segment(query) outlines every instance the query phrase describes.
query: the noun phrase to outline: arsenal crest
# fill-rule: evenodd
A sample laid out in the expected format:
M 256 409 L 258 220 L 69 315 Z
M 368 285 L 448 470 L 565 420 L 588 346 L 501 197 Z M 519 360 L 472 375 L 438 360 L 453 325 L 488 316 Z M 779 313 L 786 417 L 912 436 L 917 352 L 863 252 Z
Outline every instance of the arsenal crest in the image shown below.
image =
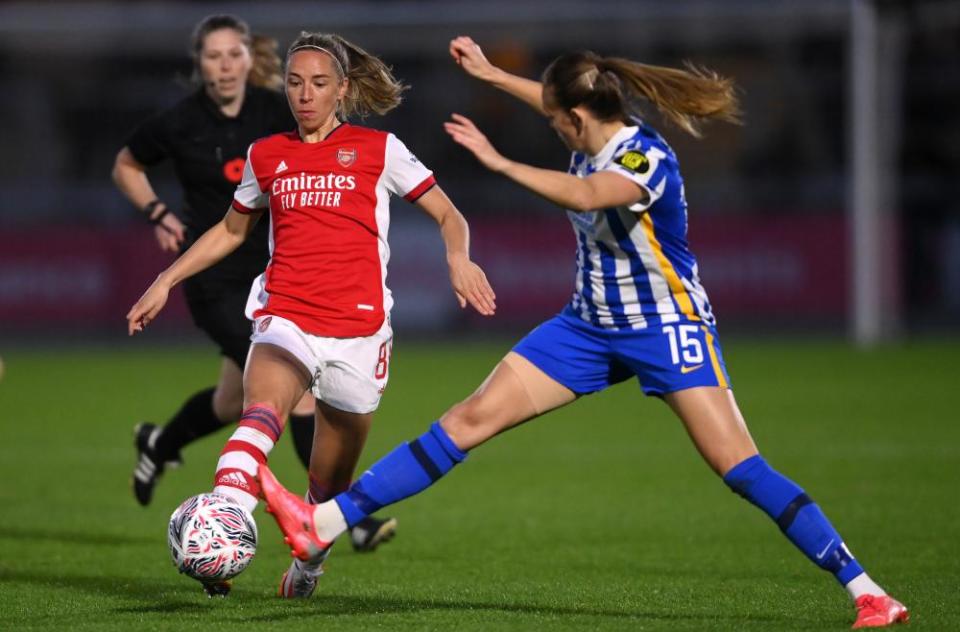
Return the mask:
M 337 160 L 340 165 L 344 167 L 349 167 L 357 160 L 357 151 L 355 148 L 347 149 L 342 148 L 337 150 Z

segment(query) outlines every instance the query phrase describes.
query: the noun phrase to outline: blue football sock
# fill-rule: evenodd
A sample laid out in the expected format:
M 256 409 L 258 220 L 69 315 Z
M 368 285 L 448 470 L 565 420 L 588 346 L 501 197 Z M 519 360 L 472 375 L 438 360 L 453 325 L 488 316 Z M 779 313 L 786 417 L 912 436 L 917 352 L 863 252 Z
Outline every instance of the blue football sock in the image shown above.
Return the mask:
M 352 527 L 365 517 L 374 513 L 383 507 L 413 495 L 425 489 L 447 473 L 458 463 L 466 459 L 467 453 L 457 447 L 439 424 L 435 422 L 430 427 L 429 431 L 413 441 L 402 444 L 372 466 L 347 490 L 334 498 L 344 515 L 348 526 Z
M 773 519 L 791 542 L 819 567 L 832 573 L 843 586 L 864 571 L 844 544 L 839 534 L 820 509 L 798 485 L 770 467 L 759 454 L 740 462 L 724 476 L 724 482 L 734 491 L 760 508 Z

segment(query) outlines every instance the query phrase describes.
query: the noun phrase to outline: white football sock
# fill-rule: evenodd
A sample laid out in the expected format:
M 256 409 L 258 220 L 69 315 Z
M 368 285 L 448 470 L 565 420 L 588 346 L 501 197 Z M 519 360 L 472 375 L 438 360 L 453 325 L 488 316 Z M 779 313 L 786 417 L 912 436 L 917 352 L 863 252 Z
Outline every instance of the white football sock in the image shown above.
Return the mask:
M 344 516 L 336 502 L 332 500 L 315 506 L 313 517 L 316 530 L 316 534 L 319 539 L 325 542 L 333 542 L 336 538 L 347 530 L 348 526 Z
M 853 600 L 855 600 L 865 594 L 880 596 L 888 594 L 868 576 L 866 572 L 863 572 L 844 586 Z
M 252 512 L 258 504 L 259 485 L 256 481 L 260 463 L 253 455 L 258 453 L 266 457 L 276 444 L 267 434 L 255 428 L 240 426 L 233 433 L 227 443 L 217 463 L 214 492 L 229 496 Z
M 256 508 L 258 504 L 258 498 L 243 490 L 233 486 L 218 485 L 213 488 L 213 493 L 221 494 L 235 501 L 252 513 Z

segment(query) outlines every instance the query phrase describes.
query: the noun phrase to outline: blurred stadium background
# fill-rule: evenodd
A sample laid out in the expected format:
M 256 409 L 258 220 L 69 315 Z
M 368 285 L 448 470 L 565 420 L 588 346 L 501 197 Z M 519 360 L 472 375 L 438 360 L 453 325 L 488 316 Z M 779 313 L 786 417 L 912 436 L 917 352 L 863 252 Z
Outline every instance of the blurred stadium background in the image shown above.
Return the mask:
M 168 259 L 154 247 L 151 231 L 114 188 L 109 176 L 114 156 L 135 124 L 185 95 L 191 25 L 209 12 L 235 12 L 285 47 L 301 28 L 338 31 L 382 55 L 413 88 L 400 110 L 367 123 L 397 132 L 433 170 L 473 224 L 475 256 L 485 265 L 500 296 L 499 316 L 487 324 L 460 312 L 450 298 L 436 232 L 413 208 L 398 202 L 394 211 L 390 282 L 396 294 L 396 330 L 426 335 L 516 333 L 556 311 L 570 294 L 573 244 L 563 216 L 550 205 L 486 172 L 443 134 L 441 124 L 454 110 L 472 116 L 506 154 L 543 166 L 565 167 L 566 152 L 545 124 L 522 106 L 464 76 L 447 57 L 447 41 L 458 33 L 472 34 L 498 64 L 534 76 L 558 52 L 582 46 L 663 65 L 693 61 L 735 77 L 742 90 L 746 127 L 710 125 L 702 142 L 660 125 L 679 153 L 690 203 L 691 241 L 724 331 L 816 331 L 865 341 L 960 328 L 960 204 L 952 186 L 960 169 L 960 130 L 954 114 L 960 100 L 960 2 L 808 0 L 555 1 L 496 1 L 486 2 L 16 2 L 0 4 L 0 119 L 3 127 L 0 277 L 0 340 L 9 345 L 49 338 L 120 339 L 124 312 Z M 179 337 L 197 337 L 183 308 L 166 312 L 154 330 Z M 181 197 L 170 170 L 155 175 L 163 200 Z
M 368 124 L 396 131 L 431 169 L 472 223 L 474 252 L 498 292 L 498 315 L 486 321 L 458 309 L 450 293 L 436 228 L 402 200 L 393 205 L 391 283 L 396 298 L 394 374 L 360 465 L 421 431 L 427 420 L 475 386 L 520 333 L 561 308 L 572 290 L 573 240 L 562 212 L 485 171 L 445 136 L 440 125 L 453 111 L 471 115 L 506 155 L 546 167 L 565 168 L 567 153 L 542 120 L 507 97 L 464 77 L 445 52 L 451 36 L 470 33 L 497 64 L 535 76 L 553 56 L 577 46 L 669 66 L 691 61 L 737 78 L 746 114 L 744 128 L 713 124 L 699 142 L 658 123 L 680 156 L 690 208 L 692 246 L 716 310 L 738 399 L 764 452 L 822 503 L 871 572 L 912 608 L 915 627 L 958 630 L 960 429 L 956 404 L 960 342 L 960 126 L 960 1 L 832 0 L 646 0 L 273 2 L 0 2 L 0 353 L 7 365 L 0 402 L 0 629 L 231 629 L 247 624 L 263 629 L 322 623 L 325 629 L 846 629 L 853 612 L 843 593 L 791 548 L 762 515 L 734 498 L 703 465 L 666 408 L 641 399 L 633 383 L 579 402 L 478 451 L 449 484 L 390 509 L 402 525 L 397 541 L 369 558 L 338 547 L 320 600 L 283 604 L 271 596 L 287 558 L 274 526 L 260 511 L 261 552 L 226 603 L 205 601 L 194 584 L 174 574 L 162 541 L 167 516 L 184 497 L 206 490 L 223 435 L 189 446 L 186 468 L 167 474 L 150 508 L 137 507 L 126 486 L 134 461 L 128 428 L 140 417 L 162 422 L 189 392 L 214 381 L 219 362 L 177 299 L 143 337 L 127 339 L 123 315 L 170 257 L 159 252 L 149 227 L 115 190 L 109 176 L 114 157 L 135 124 L 185 95 L 190 28 L 208 13 L 234 12 L 285 47 L 301 29 L 337 31 L 384 57 L 412 88 L 400 109 Z M 282 480 L 303 476 L 287 444 L 270 458 Z M 151 175 L 165 201 L 181 199 L 170 169 Z

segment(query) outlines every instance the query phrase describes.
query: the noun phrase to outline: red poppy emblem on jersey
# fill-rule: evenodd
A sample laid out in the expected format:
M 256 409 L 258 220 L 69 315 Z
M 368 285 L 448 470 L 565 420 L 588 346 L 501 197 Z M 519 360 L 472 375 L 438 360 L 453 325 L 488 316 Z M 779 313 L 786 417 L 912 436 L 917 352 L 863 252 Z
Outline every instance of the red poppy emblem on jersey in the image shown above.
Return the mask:
M 261 321 L 258 326 L 258 332 L 261 333 L 265 332 L 269 326 L 272 320 L 272 316 L 268 316 Z
M 349 149 L 340 148 L 337 153 L 337 160 L 340 165 L 344 167 L 348 167 L 356 161 L 358 153 L 355 148 Z
M 223 166 L 223 174 L 226 180 L 232 183 L 239 183 L 242 178 L 243 171 L 245 164 L 245 159 L 239 157 L 228 161 Z

